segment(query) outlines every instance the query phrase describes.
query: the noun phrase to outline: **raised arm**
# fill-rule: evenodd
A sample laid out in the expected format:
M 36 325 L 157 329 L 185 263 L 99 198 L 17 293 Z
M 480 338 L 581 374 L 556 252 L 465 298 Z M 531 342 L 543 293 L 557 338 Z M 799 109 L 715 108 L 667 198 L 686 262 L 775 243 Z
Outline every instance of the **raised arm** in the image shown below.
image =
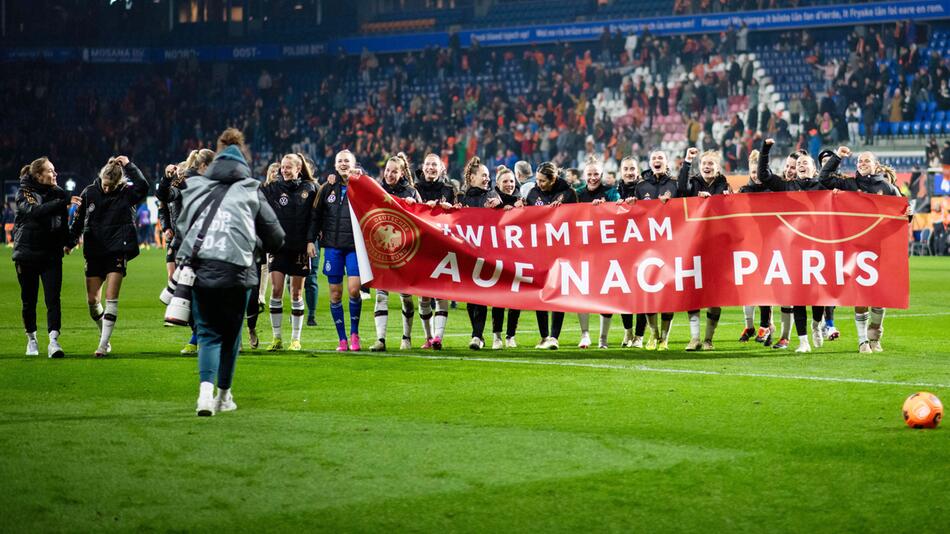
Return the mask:
M 774 143 L 773 139 L 769 138 L 764 140 L 761 146 L 760 155 L 757 170 L 758 179 L 772 191 L 786 191 L 786 186 L 784 180 L 779 176 L 772 173 L 769 165 L 770 161 L 770 151 Z

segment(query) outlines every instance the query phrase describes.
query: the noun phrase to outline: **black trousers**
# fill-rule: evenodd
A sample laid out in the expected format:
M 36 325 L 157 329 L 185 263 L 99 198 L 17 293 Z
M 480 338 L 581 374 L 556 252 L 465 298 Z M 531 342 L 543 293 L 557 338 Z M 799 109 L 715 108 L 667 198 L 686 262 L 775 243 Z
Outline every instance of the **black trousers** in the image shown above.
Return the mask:
M 521 311 L 516 309 L 508 309 L 508 316 L 507 327 L 505 330 L 506 338 L 514 337 L 516 333 Z M 501 333 L 503 327 L 506 308 L 492 307 L 492 333 Z
M 536 311 L 536 316 L 540 334 L 542 338 L 553 337 L 557 340 L 561 332 L 565 314 L 562 312 L 551 312 L 551 318 L 550 331 L 548 324 L 548 317 L 549 313 L 546 311 Z
M 467 304 L 466 306 L 472 327 L 472 337 L 476 337 L 480 339 L 484 339 L 484 330 L 487 319 L 487 306 L 474 304 Z
M 248 299 L 246 310 L 247 326 L 251 329 L 256 329 L 259 316 L 262 310 L 257 296 L 259 293 L 262 280 L 260 280 L 261 274 L 262 264 L 257 264 L 256 267 L 258 278 L 258 284 L 252 288 L 251 298 Z
M 36 312 L 38 299 L 39 286 L 42 281 L 47 312 L 47 331 L 61 330 L 61 303 L 60 296 L 62 285 L 62 257 L 40 262 L 16 262 L 17 277 L 21 288 L 22 318 L 26 332 L 35 332 L 37 328 Z

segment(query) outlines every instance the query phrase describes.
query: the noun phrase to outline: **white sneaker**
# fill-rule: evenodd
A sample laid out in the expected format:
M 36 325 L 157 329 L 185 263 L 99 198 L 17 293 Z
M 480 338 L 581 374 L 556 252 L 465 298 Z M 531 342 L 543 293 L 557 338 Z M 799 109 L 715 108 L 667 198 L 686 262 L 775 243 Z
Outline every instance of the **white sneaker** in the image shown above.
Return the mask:
M 64 352 L 57 339 L 50 339 L 48 347 L 48 358 L 62 358 L 65 356 Z
M 38 341 L 34 338 L 28 338 L 28 342 L 26 350 L 25 355 L 30 356 L 36 356 L 39 354 L 38 349 Z
M 883 352 L 884 350 L 879 340 L 869 340 L 869 345 L 872 351 L 875 352 Z
M 824 337 L 824 333 L 823 328 L 821 324 L 817 322 L 812 322 L 812 342 L 816 348 L 821 348 L 823 345 Z
M 505 344 L 501 334 L 495 333 L 493 336 L 492 346 L 492 350 L 500 350 L 504 348 Z
M 622 348 L 629 348 L 633 346 L 634 336 L 631 332 L 625 331 L 623 339 L 621 345 Z
M 473 337 L 468 347 L 472 350 L 479 350 L 484 347 L 484 341 L 477 337 Z
M 607 341 L 603 339 L 600 339 L 598 344 L 598 348 L 601 349 L 609 349 Z
M 585 349 L 589 348 L 591 346 L 591 342 L 590 337 L 588 333 L 583 333 L 580 341 L 578 345 L 578 348 Z
M 506 342 L 506 346 L 509 348 L 517 348 L 518 346 L 514 336 L 507 338 Z
M 371 293 L 368 291 L 363 291 L 361 290 L 360 294 L 361 300 L 368 300 L 372 298 Z
M 214 400 L 215 405 L 213 410 L 216 412 L 227 412 L 236 410 L 237 406 L 233 399 L 230 389 L 224 390 L 219 389 L 217 395 Z
M 216 402 L 214 397 L 210 393 L 206 395 L 199 395 L 196 407 L 196 414 L 203 417 L 208 416 L 213 416 L 215 413 Z
M 400 350 L 412 350 L 411 339 L 403 338 L 401 341 L 400 346 Z
M 552 337 L 547 337 L 540 343 L 535 347 L 543 350 L 557 350 L 559 347 L 559 343 L 557 339 Z
M 639 348 L 642 349 L 643 347 L 643 337 L 641 336 L 635 336 L 632 342 L 631 347 L 635 348 Z
M 795 352 L 798 353 L 810 353 L 812 350 L 810 345 L 806 342 L 807 343 L 801 343 L 798 347 Z

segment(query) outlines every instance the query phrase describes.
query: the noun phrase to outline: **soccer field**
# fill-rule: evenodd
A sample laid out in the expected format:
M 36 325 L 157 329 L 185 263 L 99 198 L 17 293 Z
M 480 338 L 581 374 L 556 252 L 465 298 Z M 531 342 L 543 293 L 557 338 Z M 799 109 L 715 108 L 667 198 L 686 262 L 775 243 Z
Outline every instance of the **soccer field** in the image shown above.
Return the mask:
M 239 360 L 233 393 L 240 409 L 210 418 L 196 418 L 197 363 L 177 353 L 188 337 L 184 329 L 162 328 L 163 251 L 151 250 L 132 261 L 121 297 L 112 358 L 93 360 L 97 332 L 85 305 L 81 253 L 66 258 L 63 295 L 65 360 L 25 356 L 17 284 L 9 249 L 1 251 L 0 296 L 5 303 L 0 342 L 0 531 L 494 531 L 883 532 L 947 530 L 946 498 L 950 493 L 950 433 L 945 427 L 927 431 L 907 429 L 899 415 L 902 402 L 913 391 L 928 390 L 950 402 L 950 258 L 911 258 L 911 309 L 888 311 L 882 354 L 857 354 L 851 309 L 840 308 L 835 319 L 843 337 L 806 356 L 735 342 L 742 328 L 740 309 L 725 309 L 714 352 L 685 353 L 688 332 L 685 314 L 676 314 L 669 353 L 629 349 L 577 350 L 577 316 L 567 315 L 560 351 L 469 351 L 470 328 L 463 305 L 450 313 L 444 352 L 337 353 L 322 277 L 317 327 L 304 327 L 304 353 L 245 351 Z M 534 314 L 523 314 L 518 340 L 523 347 L 538 342 Z M 372 301 L 365 301 L 361 327 L 365 348 L 374 340 Z M 392 297 L 389 344 L 398 347 L 400 321 L 397 298 Z M 624 330 L 615 317 L 610 346 L 618 347 Z M 268 317 L 261 316 L 262 346 L 270 340 Z M 421 328 L 416 317 L 414 344 L 422 343 Z M 40 329 L 46 327 L 41 298 Z

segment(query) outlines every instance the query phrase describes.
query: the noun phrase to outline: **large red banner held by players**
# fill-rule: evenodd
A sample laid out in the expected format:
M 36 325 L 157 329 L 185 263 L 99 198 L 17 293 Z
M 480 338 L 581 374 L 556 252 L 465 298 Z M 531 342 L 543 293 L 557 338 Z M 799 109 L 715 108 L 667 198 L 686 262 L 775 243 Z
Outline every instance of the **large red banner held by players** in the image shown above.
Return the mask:
M 387 194 L 375 180 L 365 176 L 350 179 L 348 195 L 355 225 L 364 238 L 357 243 L 362 275 L 373 287 L 398 292 L 515 309 L 603 313 L 680 311 L 717 306 L 749 305 L 868 305 L 906 309 L 909 297 L 906 199 L 859 193 L 812 192 L 728 195 L 623 204 L 536 206 L 506 210 L 477 208 L 445 209 L 408 204 Z

